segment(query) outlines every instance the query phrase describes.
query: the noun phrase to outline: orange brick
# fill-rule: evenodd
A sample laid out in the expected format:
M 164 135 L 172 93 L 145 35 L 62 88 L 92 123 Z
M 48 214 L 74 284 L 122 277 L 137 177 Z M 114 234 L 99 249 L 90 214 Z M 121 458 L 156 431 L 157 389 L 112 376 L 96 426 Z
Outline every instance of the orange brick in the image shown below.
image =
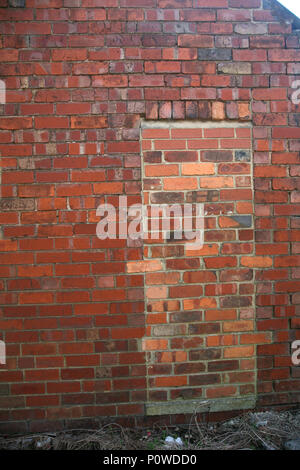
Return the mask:
M 161 129 L 157 128 L 159 129 L 144 129 L 142 132 L 142 137 L 145 139 L 167 139 L 170 137 L 170 133 L 169 129 Z
M 238 227 L 240 226 L 239 222 L 238 222 L 233 219 L 229 217 L 219 217 L 218 222 L 219 222 L 219 226 L 222 228 L 234 227 Z
M 250 202 L 237 202 L 236 205 L 236 209 L 237 213 L 242 214 L 252 214 L 253 212 L 253 204 Z
M 163 353 L 159 353 L 159 358 L 157 358 L 157 361 L 161 363 L 168 363 L 173 361 L 173 352 L 161 352 Z
M 164 189 L 167 191 L 178 190 L 182 190 L 197 189 L 198 187 L 198 183 L 197 178 L 192 178 L 186 177 L 188 178 L 165 178 L 164 181 Z
M 149 177 L 162 176 L 178 176 L 179 173 L 179 169 L 178 165 L 147 165 L 145 168 L 145 175 Z
M 248 103 L 238 103 L 238 110 L 239 118 L 241 119 L 250 120 L 251 116 L 251 113 L 250 108 Z
M 147 325 L 148 324 L 161 324 L 166 323 L 167 319 L 167 315 L 164 313 L 157 313 L 153 314 L 148 314 L 146 318 Z
M 94 193 L 97 194 L 118 194 L 123 192 L 123 184 L 119 182 L 104 182 L 102 183 L 97 183 L 93 184 Z
M 126 266 L 127 266 L 127 269 L 128 273 L 139 273 L 153 271 L 159 271 L 163 270 L 163 266 L 160 260 L 140 260 L 140 261 L 132 262 L 128 262 Z
M 18 249 L 18 245 L 17 241 L 7 240 L 0 240 L 0 252 L 9 251 L 15 251 Z
M 247 257 L 243 256 L 245 257 L 241 257 L 241 266 L 245 266 L 253 268 L 258 268 L 271 267 L 273 262 L 272 258 L 267 256 L 261 256 Z
M 180 304 L 178 300 L 171 300 L 167 301 L 161 301 L 149 302 L 149 307 L 151 307 L 151 311 L 154 312 L 174 311 L 178 311 L 180 308 Z
M 185 351 L 175 351 L 173 354 L 173 361 L 176 362 L 183 362 L 187 360 L 187 352 Z
M 224 349 L 224 358 L 233 358 L 250 357 L 254 355 L 254 346 L 239 346 L 235 347 L 229 348 Z
M 168 340 L 162 339 L 148 339 L 150 340 L 144 339 L 142 344 L 142 348 L 144 351 L 153 350 L 153 351 L 158 350 L 166 350 L 168 347 Z
M 222 387 L 209 388 L 206 390 L 206 394 L 207 398 L 214 398 L 227 397 L 235 395 L 237 392 L 237 387 L 231 386 L 224 386 Z
M 222 102 L 213 102 L 212 107 L 212 119 L 215 120 L 224 120 L 225 118 L 225 104 Z
M 183 163 L 181 168 L 182 174 L 183 175 L 213 175 L 215 172 L 215 167 L 213 163 Z
M 203 188 L 213 189 L 214 188 L 223 188 L 234 187 L 234 182 L 233 177 L 229 176 L 227 177 L 206 177 L 200 178 L 200 187 Z
M 232 309 L 225 309 L 223 310 L 209 310 L 205 312 L 205 320 L 208 321 L 216 321 L 233 320 L 237 318 L 237 314 L 236 310 Z
M 211 256 L 218 255 L 219 253 L 219 249 L 218 245 L 205 245 L 201 248 L 200 249 L 196 248 L 194 250 L 193 246 L 192 241 L 191 242 L 188 246 L 186 244 L 185 246 L 186 252 L 186 256 L 194 257 L 197 256 Z
M 227 322 L 229 321 L 224 322 L 223 325 L 223 331 L 226 332 L 235 332 L 246 331 L 250 331 L 254 329 L 254 322 L 251 320 L 238 320 L 240 321 Z
M 208 347 L 223 346 L 232 346 L 235 344 L 237 344 L 237 340 L 236 336 L 228 334 L 229 335 L 209 336 L 208 336 L 206 340 L 206 344 Z
M 168 291 L 167 287 L 163 286 L 159 287 L 152 287 L 148 288 L 146 294 L 148 299 L 158 299 L 167 298 Z
M 155 380 L 155 385 L 158 387 L 177 387 L 187 385 L 187 377 L 185 376 L 180 376 L 178 377 L 157 377 Z
M 191 310 L 199 308 L 216 308 L 217 306 L 216 300 L 212 298 L 204 298 L 200 299 L 187 299 L 183 301 L 184 310 Z
M 271 333 L 255 333 L 251 334 L 242 334 L 240 337 L 240 344 L 258 344 L 271 343 L 272 341 Z

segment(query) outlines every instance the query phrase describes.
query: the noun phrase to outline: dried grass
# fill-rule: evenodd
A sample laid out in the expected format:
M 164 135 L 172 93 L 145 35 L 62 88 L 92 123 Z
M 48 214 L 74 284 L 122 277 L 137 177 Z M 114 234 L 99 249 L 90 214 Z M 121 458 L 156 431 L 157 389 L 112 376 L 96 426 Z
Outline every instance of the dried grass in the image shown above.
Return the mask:
M 117 424 L 109 424 L 101 427 L 97 430 L 85 430 L 81 429 L 54 433 L 44 433 L 24 436 L 0 437 L 0 449 L 13 449 L 17 450 L 26 449 L 59 450 L 156 450 L 169 448 L 199 450 L 238 450 L 242 449 L 253 450 L 278 450 L 283 448 L 286 441 L 300 438 L 300 410 L 294 412 L 289 411 L 279 412 L 269 411 L 257 413 L 251 412 L 222 423 L 201 423 L 197 421 L 199 415 L 195 412 L 188 426 L 170 427 L 154 425 L 151 430 L 139 429 L 130 429 L 124 428 Z M 183 446 L 166 446 L 165 439 L 168 435 L 181 438 L 184 444 Z

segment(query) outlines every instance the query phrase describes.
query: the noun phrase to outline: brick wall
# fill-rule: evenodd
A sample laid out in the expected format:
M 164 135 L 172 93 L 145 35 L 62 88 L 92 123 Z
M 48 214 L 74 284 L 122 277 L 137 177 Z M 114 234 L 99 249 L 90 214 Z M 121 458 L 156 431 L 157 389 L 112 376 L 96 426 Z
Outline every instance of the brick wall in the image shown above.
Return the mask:
M 142 130 L 142 147 L 144 204 L 150 208 L 165 203 L 188 207 L 196 213 L 197 203 L 203 205 L 204 227 L 204 245 L 197 248 L 196 240 L 184 243 L 171 237 L 167 241 L 148 238 L 145 244 L 145 260 L 150 259 L 145 268 L 153 271 L 146 274 L 146 279 L 147 327 L 144 348 L 148 352 L 148 398 L 149 402 L 197 398 L 239 397 L 245 395 L 254 395 L 256 391 L 255 371 L 256 367 L 254 343 L 271 341 L 268 333 L 257 338 L 254 332 L 255 328 L 253 271 L 247 267 L 253 265 L 253 204 L 251 151 L 252 137 L 251 128 L 237 125 L 229 127 L 206 127 L 202 125 L 190 129 L 187 124 L 180 129 L 174 123 L 168 128 L 146 128 Z
M 1 282 L 0 339 L 6 342 L 7 365 L 0 365 L 0 430 L 21 432 L 91 425 L 102 419 L 134 424 L 146 422 L 144 416 L 162 413 L 164 422 L 189 419 L 186 401 L 235 397 L 229 408 L 246 407 L 237 400 L 241 397 L 255 397 L 252 406 L 299 404 L 300 370 L 291 364 L 291 342 L 299 337 L 299 149 L 299 105 L 292 104 L 293 83 L 300 78 L 299 33 L 292 18 L 271 0 L 25 0 L 0 0 L 1 56 L 0 77 L 6 84 L 6 104 L 0 104 L 1 200 Z M 104 202 L 118 205 L 119 195 L 127 195 L 130 205 L 163 193 L 195 194 L 206 205 L 204 254 L 187 257 L 182 244 L 165 242 L 159 246 L 135 240 L 101 240 L 96 237 L 97 207 Z M 149 121 L 167 122 L 161 135 L 143 125 Z M 173 123 L 184 120 L 190 122 L 183 131 Z M 242 227 L 252 214 L 251 226 Z M 147 272 L 151 263 L 160 268 Z M 154 406 L 158 402 L 166 404 L 166 408 Z M 251 140 L 246 132 L 253 128 Z

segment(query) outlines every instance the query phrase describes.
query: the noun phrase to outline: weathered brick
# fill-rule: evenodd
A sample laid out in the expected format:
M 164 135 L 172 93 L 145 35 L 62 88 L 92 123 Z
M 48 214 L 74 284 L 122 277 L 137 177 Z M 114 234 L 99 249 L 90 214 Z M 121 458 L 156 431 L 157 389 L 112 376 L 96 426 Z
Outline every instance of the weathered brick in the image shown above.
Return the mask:
M 251 74 L 252 67 L 250 62 L 235 62 L 229 63 L 231 62 L 225 63 L 219 63 L 218 66 L 218 71 L 225 74 L 229 74 L 233 75 L 240 74 L 242 75 Z
M 178 40 L 178 45 L 181 47 L 188 47 L 213 48 L 213 38 L 212 36 L 204 35 L 191 35 L 187 34 L 185 35 L 179 35 Z
M 234 26 L 234 31 L 239 34 L 248 35 L 263 35 L 267 34 L 268 30 L 267 24 L 261 23 L 239 23 Z
M 217 49 L 213 48 L 209 49 L 201 48 L 202 49 L 198 49 L 198 60 L 205 60 L 209 61 L 211 60 L 216 61 L 221 60 L 231 60 L 232 58 L 232 53 L 231 49 L 221 48 Z

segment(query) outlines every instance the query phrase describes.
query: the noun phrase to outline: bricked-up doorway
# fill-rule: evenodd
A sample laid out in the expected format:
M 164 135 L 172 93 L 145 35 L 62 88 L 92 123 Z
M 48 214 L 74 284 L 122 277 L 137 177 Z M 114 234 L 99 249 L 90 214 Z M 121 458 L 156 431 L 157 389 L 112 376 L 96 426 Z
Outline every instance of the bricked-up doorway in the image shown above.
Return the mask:
M 143 121 L 141 125 L 141 140 L 143 175 L 143 200 L 145 205 L 184 203 L 202 203 L 204 208 L 204 246 L 193 251 L 187 250 L 187 244 L 172 238 L 154 241 L 150 239 L 144 240 L 144 259 L 137 271 L 143 268 L 145 279 L 146 334 L 142 346 L 147 355 L 147 370 L 148 392 L 146 410 L 149 415 L 190 412 L 207 403 L 212 411 L 255 407 L 256 392 L 256 364 L 254 286 L 251 259 L 254 253 L 253 226 L 252 128 L 250 123 L 180 122 Z

